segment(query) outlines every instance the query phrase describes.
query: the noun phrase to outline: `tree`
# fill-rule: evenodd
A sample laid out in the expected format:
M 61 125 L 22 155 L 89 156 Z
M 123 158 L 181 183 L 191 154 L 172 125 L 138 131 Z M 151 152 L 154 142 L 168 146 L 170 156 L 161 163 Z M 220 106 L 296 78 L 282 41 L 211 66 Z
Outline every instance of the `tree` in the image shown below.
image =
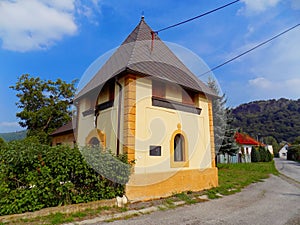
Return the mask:
M 260 162 L 267 162 L 267 153 L 265 148 L 261 146 L 260 146 L 258 150 L 260 155 Z
M 259 162 L 260 161 L 260 157 L 259 152 L 253 145 L 251 152 L 251 162 Z
M 231 156 L 236 155 L 239 150 L 239 146 L 237 144 L 235 140 L 235 135 L 236 131 L 232 126 L 232 116 L 230 115 L 230 111 L 228 111 L 227 114 L 228 114 L 227 119 L 228 117 L 227 124 L 223 140 L 219 152 L 224 155 L 226 154 L 231 155 Z
M 270 145 L 272 145 L 273 149 L 273 152 L 274 156 L 278 155 L 279 147 L 279 145 L 276 140 L 273 136 L 266 136 L 268 137 L 264 138 L 265 144 Z
M 300 142 L 300 136 L 298 136 L 294 139 L 293 144 L 296 145 L 298 144 L 299 146 Z
M 41 138 L 41 142 L 47 142 L 48 135 L 57 128 L 61 126 L 71 119 L 70 103 L 74 96 L 75 90 L 75 80 L 68 84 L 60 79 L 55 81 L 47 80 L 42 80 L 38 77 L 36 78 L 32 77 L 28 74 L 24 74 L 19 77 L 15 86 L 11 86 L 12 89 L 18 92 L 16 95 L 20 100 L 15 104 L 22 110 L 15 115 L 20 119 L 19 124 L 28 130 L 27 136 L 38 136 Z
M 3 138 L 1 136 L 0 138 L 0 149 L 1 147 L 1 146 L 5 144 L 5 142 Z
M 225 106 L 227 100 L 224 93 L 223 95 L 218 98 L 213 99 L 212 102 L 213 114 L 214 134 L 214 138 L 215 144 L 216 154 L 218 153 L 220 148 L 221 148 L 225 133 L 227 124 L 227 111 Z M 220 95 L 220 94 L 216 81 L 211 77 L 209 77 L 208 80 L 207 84 L 210 89 L 218 95 Z
M 273 156 L 270 152 L 270 151 L 266 149 L 266 162 L 269 162 L 273 160 Z

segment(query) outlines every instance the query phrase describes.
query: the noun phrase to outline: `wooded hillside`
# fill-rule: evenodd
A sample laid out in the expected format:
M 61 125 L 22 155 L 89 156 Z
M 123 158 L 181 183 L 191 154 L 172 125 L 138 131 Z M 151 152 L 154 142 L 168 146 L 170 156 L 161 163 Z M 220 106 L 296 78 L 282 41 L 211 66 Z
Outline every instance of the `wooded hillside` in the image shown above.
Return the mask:
M 272 136 L 276 138 L 278 142 L 283 141 L 293 142 L 296 137 L 300 136 L 300 99 L 296 100 L 290 100 L 282 98 L 278 100 L 256 101 L 240 105 L 232 110 L 232 114 L 234 118 L 233 125 L 234 126 L 239 128 L 243 131 L 256 138 L 258 137 L 260 141 L 265 137 Z
M 10 142 L 8 141 L 19 140 L 24 139 L 26 136 L 26 131 L 24 130 L 25 131 L 21 131 L 6 133 L 0 133 L 0 137 L 4 139 L 5 141 Z

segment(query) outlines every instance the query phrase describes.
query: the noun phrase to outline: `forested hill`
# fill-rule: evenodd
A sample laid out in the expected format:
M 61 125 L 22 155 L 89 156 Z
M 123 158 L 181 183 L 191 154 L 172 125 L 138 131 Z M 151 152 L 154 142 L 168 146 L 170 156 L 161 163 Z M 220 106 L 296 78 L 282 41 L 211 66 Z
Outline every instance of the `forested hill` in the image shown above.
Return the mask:
M 21 131 L 6 133 L 0 133 L 0 137 L 4 139 L 4 140 L 8 142 L 8 141 L 17 140 L 24 139 L 26 136 L 26 130 L 22 131 Z
M 285 141 L 292 142 L 296 137 L 300 136 L 300 99 L 296 100 L 290 100 L 282 98 L 278 100 L 256 101 L 240 105 L 232 110 L 232 114 L 234 119 L 233 124 L 234 127 L 239 127 L 243 131 L 256 138 L 257 134 L 260 140 L 264 137 L 268 136 L 272 136 L 276 138 L 278 142 Z

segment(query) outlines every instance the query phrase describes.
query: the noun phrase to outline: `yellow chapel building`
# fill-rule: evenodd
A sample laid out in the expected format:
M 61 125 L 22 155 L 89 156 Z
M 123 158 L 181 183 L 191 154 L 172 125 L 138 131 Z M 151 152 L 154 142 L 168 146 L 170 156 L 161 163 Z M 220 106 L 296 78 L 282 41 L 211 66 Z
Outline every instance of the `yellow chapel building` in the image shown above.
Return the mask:
M 74 100 L 74 104 L 77 108 L 75 137 L 79 146 L 99 144 L 105 148 L 109 149 L 115 154 L 127 154 L 130 161 L 134 161 L 131 175 L 129 181 L 126 185 L 126 195 L 131 201 L 146 200 L 169 196 L 184 191 L 197 191 L 214 187 L 218 185 L 218 177 L 215 162 L 215 154 L 212 111 L 212 99 L 217 96 L 183 64 L 159 37 L 155 34 L 142 17 L 141 21 L 120 46 L 95 74 L 91 80 L 78 92 Z

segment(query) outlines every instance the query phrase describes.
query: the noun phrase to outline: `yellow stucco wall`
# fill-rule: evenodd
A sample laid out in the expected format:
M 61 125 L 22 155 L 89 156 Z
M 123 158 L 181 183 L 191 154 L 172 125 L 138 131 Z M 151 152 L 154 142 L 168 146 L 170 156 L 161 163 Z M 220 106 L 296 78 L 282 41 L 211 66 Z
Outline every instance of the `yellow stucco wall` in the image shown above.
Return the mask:
M 115 86 L 115 96 L 114 103 L 113 107 L 108 108 L 100 111 L 97 120 L 97 126 L 96 128 L 100 131 L 105 134 L 105 138 L 106 148 L 110 149 L 114 153 L 116 153 L 117 137 L 117 119 L 118 111 L 119 91 L 118 86 Z M 94 109 L 95 104 L 100 104 L 105 102 L 109 100 L 109 94 L 108 90 L 103 91 L 93 103 L 89 98 L 84 98 L 80 99 L 79 104 L 79 109 L 77 113 L 80 115 L 78 120 L 77 139 L 77 144 L 80 146 L 84 146 L 88 143 L 86 138 L 90 136 L 89 134 L 95 129 L 95 121 L 94 113 L 83 117 L 83 112 L 90 109 Z M 122 141 L 123 134 L 123 117 L 121 114 L 120 131 L 121 129 L 120 135 Z M 122 80 L 118 81 L 123 84 L 125 82 Z M 122 154 L 122 149 L 120 146 L 120 151 Z
M 82 98 L 78 103 L 78 106 L 77 113 L 79 117 L 78 116 L 77 129 L 77 135 L 76 139 L 78 146 L 85 146 L 86 144 L 86 138 L 88 135 L 90 131 L 94 129 L 94 114 L 83 116 L 82 113 L 91 108 L 91 106 L 90 99 L 86 98 Z
M 217 186 L 218 180 L 217 169 L 212 162 L 213 154 L 211 143 L 210 114 L 210 109 L 209 100 L 204 96 L 198 94 L 196 105 L 203 110 L 200 115 L 193 114 L 160 107 L 152 106 L 152 81 L 147 78 L 140 78 L 136 80 L 136 119 L 135 142 L 135 159 L 134 172 L 131 176 L 129 182 L 126 186 L 126 195 L 131 200 L 145 200 L 168 196 L 176 192 L 189 191 L 197 191 Z M 172 137 L 178 130 L 184 132 L 188 146 L 188 161 L 187 165 L 180 167 L 172 168 L 170 157 L 171 157 L 170 144 Z M 166 99 L 181 101 L 181 91 L 180 87 L 166 88 Z M 161 146 L 161 156 L 149 156 L 149 145 L 156 145 Z
M 173 172 L 164 172 L 148 174 L 133 174 L 129 182 L 126 186 L 126 195 L 130 201 L 143 201 L 165 197 L 173 195 L 175 193 L 180 193 L 184 191 L 197 191 L 214 187 L 218 186 L 218 171 L 216 167 L 202 170 L 198 169 L 188 170 L 180 170 L 175 173 Z M 149 180 L 153 180 L 153 182 L 149 182 Z
M 143 173 L 148 172 L 153 173 L 163 171 L 174 171 L 170 166 L 170 142 L 173 132 L 177 130 L 177 125 L 180 124 L 182 131 L 187 135 L 189 167 L 184 169 L 202 169 L 211 167 L 211 152 L 210 143 L 208 102 L 206 101 L 199 100 L 199 105 L 202 109 L 201 115 L 177 111 L 170 109 L 152 106 L 151 98 L 152 96 L 152 83 L 150 79 L 144 78 L 139 78 L 136 83 L 136 103 L 136 140 L 135 144 L 136 156 L 135 173 Z M 149 156 L 149 145 L 158 145 L 162 146 L 162 156 Z M 172 100 L 180 98 L 179 94 L 176 98 L 173 92 Z M 177 93 L 182 93 L 179 90 Z

